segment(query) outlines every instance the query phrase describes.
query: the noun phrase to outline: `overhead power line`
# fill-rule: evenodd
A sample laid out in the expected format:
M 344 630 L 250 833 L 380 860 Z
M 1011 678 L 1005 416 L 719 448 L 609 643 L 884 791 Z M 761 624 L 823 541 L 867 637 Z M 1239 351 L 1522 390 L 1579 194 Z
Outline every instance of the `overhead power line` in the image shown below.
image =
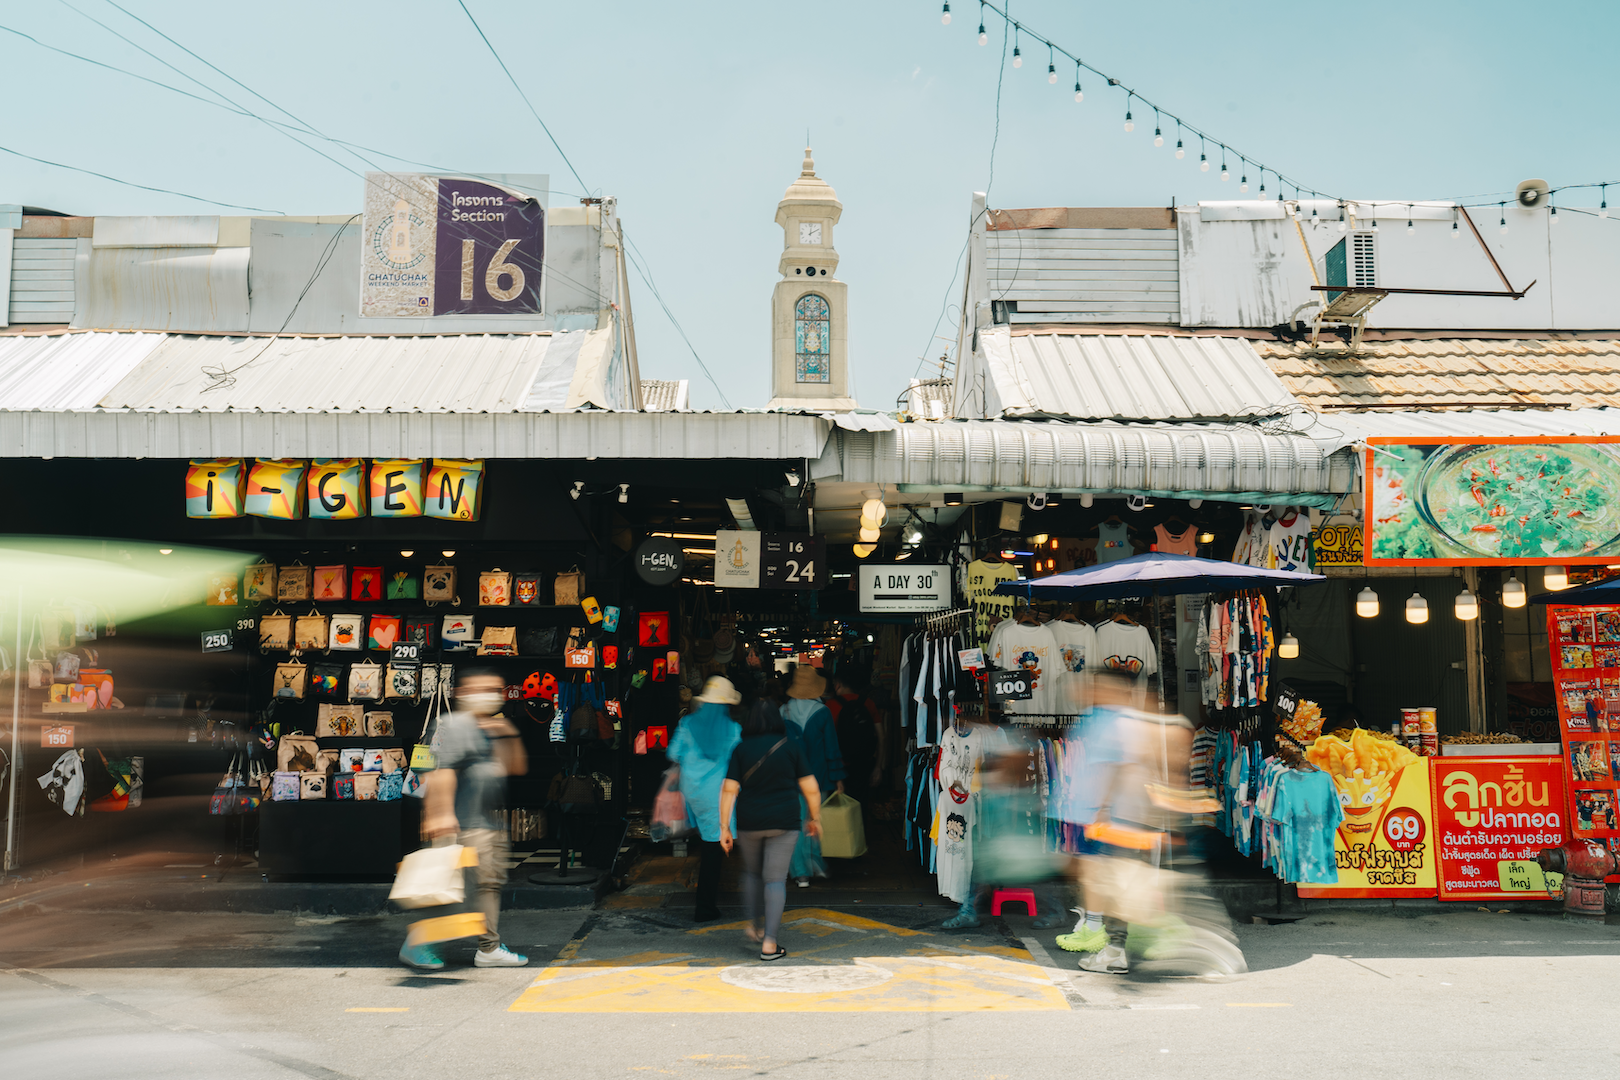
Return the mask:
M 172 195 L 224 208 L 239 209 L 270 214 L 284 214 L 284 211 L 223 202 L 170 189 L 128 181 L 89 169 L 36 157 L 5 146 L 0 146 L 0 151 L 14 156 L 45 165 L 85 174 L 125 186 L 158 193 Z

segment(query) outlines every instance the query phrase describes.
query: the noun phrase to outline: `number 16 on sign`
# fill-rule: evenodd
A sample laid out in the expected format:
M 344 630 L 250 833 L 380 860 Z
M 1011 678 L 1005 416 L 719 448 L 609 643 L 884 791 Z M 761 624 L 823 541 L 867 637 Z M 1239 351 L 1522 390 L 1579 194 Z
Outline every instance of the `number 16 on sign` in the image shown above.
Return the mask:
M 825 550 L 822 537 L 810 534 L 788 533 L 767 533 L 762 536 L 760 588 L 811 590 L 823 588 L 826 578 Z

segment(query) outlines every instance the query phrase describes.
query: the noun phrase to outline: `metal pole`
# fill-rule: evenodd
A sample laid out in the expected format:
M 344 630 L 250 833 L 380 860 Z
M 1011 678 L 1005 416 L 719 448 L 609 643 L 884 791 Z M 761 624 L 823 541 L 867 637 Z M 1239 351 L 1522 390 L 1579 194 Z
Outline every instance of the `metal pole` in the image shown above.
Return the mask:
M 18 806 L 18 786 L 22 771 L 22 754 L 20 737 L 21 719 L 21 690 L 27 663 L 24 657 L 23 626 L 24 612 L 22 590 L 19 584 L 17 596 L 16 642 L 13 657 L 13 694 L 12 713 L 11 782 L 8 792 L 5 861 L 5 869 L 9 871 L 17 868 L 16 833 Z

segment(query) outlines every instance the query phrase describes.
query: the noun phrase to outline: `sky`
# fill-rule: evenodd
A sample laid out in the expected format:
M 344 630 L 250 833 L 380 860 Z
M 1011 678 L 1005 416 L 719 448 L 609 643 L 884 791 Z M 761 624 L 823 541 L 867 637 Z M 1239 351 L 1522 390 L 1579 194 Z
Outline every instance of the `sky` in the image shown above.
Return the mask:
M 550 174 L 554 208 L 588 194 L 616 196 L 622 219 L 690 348 L 640 280 L 631 278 L 642 377 L 690 380 L 694 407 L 762 407 L 770 395 L 770 300 L 783 239 L 774 206 L 798 173 L 807 131 L 819 170 L 845 206 L 835 237 L 848 293 L 852 386 L 863 407 L 892 408 L 911 377 L 933 375 L 954 341 L 972 193 L 989 189 L 991 206 L 1157 206 L 1238 197 L 1239 154 L 1335 198 L 1495 202 L 1526 177 L 1546 178 L 1555 187 L 1620 179 L 1620 142 L 1611 138 L 1620 4 L 1572 2 L 1533 10 L 1503 1 L 1261 5 L 1220 0 L 1111 3 L 1012 0 L 1024 65 L 1013 69 L 1002 18 L 987 11 L 988 46 L 977 44 L 978 4 L 961 0 L 944 27 L 938 0 L 520 3 L 465 0 L 572 164 L 571 170 L 501 72 L 456 0 L 398 0 L 372 5 L 284 0 L 272 6 L 165 0 L 117 0 L 126 9 L 325 135 L 453 171 Z M 264 124 L 0 32 L 0 147 L 157 188 L 294 214 L 349 213 L 361 208 L 362 180 Z M 207 91 L 85 17 L 90 16 L 265 117 L 278 114 L 103 0 L 0 2 L 0 27 L 211 99 Z M 0 154 L 0 200 L 82 214 L 241 213 Z M 1058 57 L 1058 84 L 1047 83 L 1047 49 L 1028 33 L 1047 38 L 1233 149 L 1231 180 L 1198 171 L 1196 137 L 1185 160 L 1173 159 L 1174 120 L 1164 119 L 1166 147 L 1153 148 L 1153 108 L 1135 103 L 1135 131 L 1124 132 L 1125 91 L 1084 72 L 1084 102 L 1074 102 L 1074 66 Z M 317 147 L 359 173 L 371 167 L 330 142 Z M 1598 192 L 1567 191 L 1560 205 L 1596 206 Z M 400 162 L 367 154 L 376 165 L 400 171 Z

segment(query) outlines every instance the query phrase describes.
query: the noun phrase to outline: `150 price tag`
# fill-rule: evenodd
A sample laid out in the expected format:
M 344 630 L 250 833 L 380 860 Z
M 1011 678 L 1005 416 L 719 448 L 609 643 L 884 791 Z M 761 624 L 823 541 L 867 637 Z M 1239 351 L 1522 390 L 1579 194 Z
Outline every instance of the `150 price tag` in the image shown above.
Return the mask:
M 61 726 L 46 726 L 41 728 L 41 746 L 45 748 L 72 748 L 74 744 L 74 727 L 69 725 Z
M 232 651 L 234 642 L 234 630 L 229 628 L 205 631 L 201 633 L 201 645 L 203 653 Z

